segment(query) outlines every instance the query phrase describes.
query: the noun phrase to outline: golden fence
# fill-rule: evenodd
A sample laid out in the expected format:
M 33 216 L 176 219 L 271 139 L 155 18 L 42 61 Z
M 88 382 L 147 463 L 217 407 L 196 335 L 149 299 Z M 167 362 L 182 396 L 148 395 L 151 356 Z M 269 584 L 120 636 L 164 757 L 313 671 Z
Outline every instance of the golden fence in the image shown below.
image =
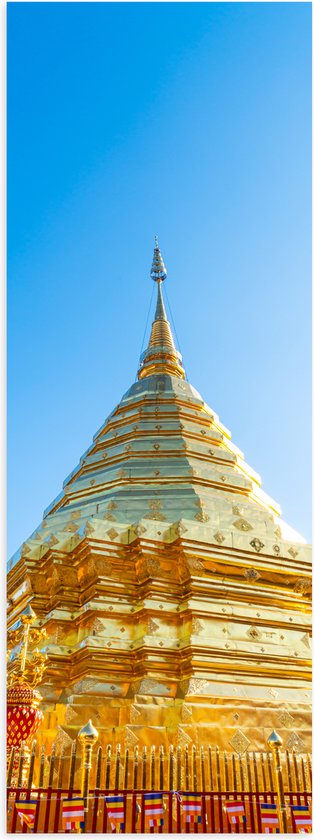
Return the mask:
M 63 833 L 62 810 L 64 800 L 81 797 L 84 803 L 83 833 L 112 833 L 105 796 L 118 794 L 122 797 L 124 813 L 123 833 L 145 833 L 147 829 L 144 817 L 144 791 L 159 791 L 163 793 L 164 822 L 159 831 L 167 833 L 185 833 L 180 806 L 180 792 L 195 792 L 201 803 L 201 827 L 196 826 L 196 833 L 231 833 L 226 813 L 228 800 L 239 800 L 245 811 L 244 833 L 260 833 L 262 829 L 261 818 L 261 804 L 275 803 L 281 833 L 296 833 L 293 821 L 293 806 L 309 807 L 311 800 L 311 757 L 307 754 L 300 755 L 295 752 L 282 752 L 279 748 L 281 741 L 274 732 L 268 742 L 272 749 L 265 752 L 227 753 L 211 747 L 171 747 L 167 753 L 163 748 L 121 750 L 120 746 L 94 749 L 98 734 L 90 722 L 80 732 L 77 740 L 68 749 L 56 742 L 49 753 L 34 741 L 30 750 L 25 744 L 17 753 L 13 747 L 8 757 L 8 833 L 25 833 L 26 827 L 19 823 L 19 809 L 25 800 L 34 803 L 35 812 L 32 833 Z
M 274 752 L 248 752 L 244 754 L 221 752 L 219 748 L 171 747 L 166 754 L 161 746 L 157 752 L 153 745 L 149 751 L 145 747 L 141 750 L 122 750 L 118 744 L 114 751 L 109 745 L 104 751 L 100 745 L 94 752 L 89 774 L 88 784 L 90 788 L 136 790 L 186 790 L 197 791 L 276 791 L 276 767 Z M 12 747 L 8 761 L 7 785 L 28 788 L 64 787 L 81 789 L 85 758 L 84 747 L 75 741 L 70 748 L 60 747 L 57 742 L 47 754 L 44 745 L 40 750 L 34 740 L 30 752 L 24 744 L 19 753 Z M 284 790 L 292 792 L 311 791 L 312 768 L 310 755 L 287 751 L 279 753 Z

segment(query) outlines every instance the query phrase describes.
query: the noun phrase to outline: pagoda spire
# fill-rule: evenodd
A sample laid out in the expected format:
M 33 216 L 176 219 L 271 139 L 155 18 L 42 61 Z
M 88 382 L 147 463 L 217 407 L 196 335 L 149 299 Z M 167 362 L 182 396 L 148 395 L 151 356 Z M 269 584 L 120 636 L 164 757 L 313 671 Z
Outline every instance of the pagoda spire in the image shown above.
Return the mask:
M 151 270 L 151 277 L 157 284 L 157 299 L 155 315 L 155 321 L 160 320 L 167 322 L 167 317 L 162 292 L 162 284 L 167 276 L 167 271 L 159 248 L 157 235 L 155 237 L 155 245 L 152 265 Z
M 157 300 L 154 320 L 152 326 L 148 347 L 141 356 L 138 374 L 139 379 L 158 373 L 167 373 L 181 378 L 185 378 L 185 373 L 183 368 L 181 355 L 176 349 L 169 321 L 168 322 L 162 291 L 162 284 L 165 280 L 167 276 L 167 271 L 160 250 L 157 237 L 155 237 L 155 245 L 151 270 L 151 277 L 157 284 Z
M 155 235 L 155 245 L 152 265 L 151 270 L 151 278 L 158 283 L 162 282 L 166 279 L 167 275 L 167 271 L 165 266 L 163 260 L 159 247 L 158 241 L 158 237 Z

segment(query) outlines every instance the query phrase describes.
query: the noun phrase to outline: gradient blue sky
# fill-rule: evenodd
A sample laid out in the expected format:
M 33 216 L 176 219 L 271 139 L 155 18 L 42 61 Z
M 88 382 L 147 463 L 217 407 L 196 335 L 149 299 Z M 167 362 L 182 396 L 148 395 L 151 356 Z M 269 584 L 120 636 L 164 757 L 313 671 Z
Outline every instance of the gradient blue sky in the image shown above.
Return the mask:
M 262 476 L 264 490 L 280 502 L 285 520 L 310 539 L 310 292 L 311 264 L 311 7 L 309 3 L 8 3 L 8 554 L 16 550 L 40 522 L 44 509 L 60 491 L 62 483 L 92 439 L 95 432 L 135 378 L 152 288 L 149 274 L 156 231 L 168 271 L 167 290 L 189 379 L 232 432 L 233 440 L 244 451 L 247 460 Z

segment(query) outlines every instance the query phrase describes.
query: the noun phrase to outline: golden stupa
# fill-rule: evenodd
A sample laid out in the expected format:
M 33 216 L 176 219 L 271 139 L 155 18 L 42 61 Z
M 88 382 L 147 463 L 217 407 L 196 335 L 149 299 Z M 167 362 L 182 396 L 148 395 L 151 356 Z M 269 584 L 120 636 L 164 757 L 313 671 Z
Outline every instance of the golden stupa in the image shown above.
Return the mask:
M 282 736 L 284 749 L 310 750 L 310 548 L 301 536 L 282 521 L 279 506 L 262 490 L 259 475 L 245 463 L 243 454 L 231 440 L 229 431 L 186 378 L 180 355 L 175 346 L 161 291 L 166 272 L 157 241 L 151 274 L 157 285 L 157 306 L 147 349 L 141 356 L 137 382 L 133 384 L 93 438 L 92 443 L 64 483 L 62 492 L 45 511 L 41 524 L 10 561 L 8 575 L 9 627 L 14 627 L 29 603 L 37 614 L 36 625 L 47 632 L 45 669 L 39 688 L 44 719 L 37 736 L 40 744 L 59 740 L 66 746 L 90 717 L 98 728 L 100 743 L 126 746 L 212 744 L 228 750 L 264 749 L 268 735 L 274 727 Z

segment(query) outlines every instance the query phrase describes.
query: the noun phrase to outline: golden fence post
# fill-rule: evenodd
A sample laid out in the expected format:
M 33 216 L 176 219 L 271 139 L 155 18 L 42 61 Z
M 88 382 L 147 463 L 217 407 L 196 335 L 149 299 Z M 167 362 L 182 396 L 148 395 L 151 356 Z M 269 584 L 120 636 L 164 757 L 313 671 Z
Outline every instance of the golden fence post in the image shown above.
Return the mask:
M 216 760 L 216 768 L 217 782 L 218 792 L 221 792 L 221 776 L 220 761 L 220 757 L 219 748 L 220 747 L 216 746 L 216 752 L 215 750 Z
M 144 746 L 142 752 L 142 786 L 143 790 L 146 790 L 147 776 L 147 766 L 146 768 L 147 760 L 147 751 L 146 746 Z
M 200 748 L 200 753 L 201 773 L 201 779 L 202 791 L 206 790 L 205 769 L 205 763 L 204 748 L 202 745 Z
M 64 770 L 65 750 L 64 745 L 61 750 L 61 755 L 60 753 L 58 772 L 58 778 L 57 785 L 58 789 L 62 789 L 63 781 Z
M 98 740 L 98 732 L 93 725 L 90 719 L 87 724 L 82 728 L 78 734 L 78 739 L 82 745 L 83 753 L 83 767 L 81 791 L 84 802 L 84 826 L 82 832 L 86 833 L 86 826 L 88 807 L 88 798 L 90 774 L 92 763 L 92 751 L 94 743 Z
M 301 791 L 301 787 L 299 775 L 299 770 L 298 766 L 297 757 L 295 750 L 293 748 L 293 754 L 292 752 L 293 757 L 293 761 L 295 777 L 296 785 L 296 791 L 299 792 Z
M 44 779 L 45 759 L 45 747 L 43 744 L 41 748 L 40 759 L 39 778 L 38 783 L 38 787 L 41 788 L 44 786 Z
M 177 790 L 181 790 L 181 747 L 177 745 L 177 756 L 176 777 L 176 782 Z
M 119 788 L 120 765 L 120 744 L 117 744 L 116 749 L 116 757 L 115 778 L 115 782 L 114 784 L 115 790 L 118 790 Z
M 266 792 L 267 790 L 266 774 L 265 765 L 264 753 L 261 753 L 260 755 L 261 759 L 262 779 L 263 791 Z
M 209 787 L 210 791 L 214 791 L 213 782 L 213 777 L 212 758 L 212 754 L 211 747 L 209 744 L 208 749 L 208 760 L 209 780 Z
M 36 747 L 36 741 L 35 739 L 32 743 L 32 747 L 30 761 L 28 779 L 27 785 L 28 789 L 32 789 L 34 770 L 35 761 Z
M 186 744 L 185 749 L 185 782 L 186 790 L 188 790 L 190 789 L 189 782 L 189 762 L 188 747 Z
M 310 792 L 312 789 L 312 766 L 311 755 L 309 754 L 307 754 L 307 761 L 309 777 L 309 786 Z
M 287 770 L 288 784 L 288 788 L 289 792 L 293 792 L 293 785 L 291 769 L 290 758 L 289 752 L 290 751 L 286 750 L 286 764 Z
M 258 777 L 257 764 L 256 755 L 255 751 L 252 752 L 253 762 L 254 781 L 255 787 L 255 791 L 258 792 L 259 790 L 259 781 Z
M 271 760 L 271 754 L 268 750 L 267 755 L 267 766 L 268 770 L 269 780 L 270 791 L 273 792 L 275 791 L 274 785 L 274 781 L 273 776 L 274 776 L 273 771 L 273 764 Z
M 151 747 L 151 788 L 153 792 L 155 789 L 155 747 L 153 744 Z
M 133 789 L 137 791 L 138 785 L 138 746 L 135 746 L 134 755 L 133 777 Z
M 240 753 L 238 757 L 239 765 L 240 779 L 242 793 L 245 790 L 244 773 L 242 761 L 242 756 Z
M 236 764 L 235 755 L 236 754 L 232 753 L 232 759 L 233 779 L 233 786 L 232 786 L 234 791 L 237 792 L 237 783 Z
M 163 792 L 164 786 L 164 749 L 162 745 L 161 745 L 159 749 L 159 790 Z
M 305 768 L 305 764 L 303 756 L 301 756 L 301 768 L 303 787 L 304 791 L 308 790 L 307 789 L 307 786 Z
M 49 768 L 48 787 L 52 787 L 53 785 L 53 781 L 55 762 L 55 743 L 53 743 L 51 749 L 50 761 Z
M 173 790 L 174 780 L 174 760 L 173 745 L 171 744 L 169 748 L 169 780 L 168 785 L 169 783 L 169 790 L 171 791 Z
M 110 787 L 110 778 L 111 758 L 111 745 L 107 745 L 106 767 L 105 786 L 105 788 L 107 791 Z
M 124 777 L 124 788 L 127 789 L 128 789 L 128 775 L 129 755 L 129 751 L 127 747 L 125 750 L 125 758 Z
M 77 747 L 76 742 L 75 740 L 72 744 L 71 749 L 71 754 L 69 772 L 69 776 L 68 783 L 69 791 L 72 791 L 74 787 L 75 772 L 76 760 L 76 751 Z
M 246 755 L 247 773 L 248 787 L 249 793 L 253 792 L 253 784 L 251 768 L 251 756 L 247 751 Z
M 13 770 L 15 754 L 16 749 L 13 745 L 13 747 L 11 747 L 10 756 L 8 765 L 7 778 L 7 787 L 10 787 Z
M 193 743 L 192 752 L 192 769 L 193 787 L 193 791 L 197 791 L 197 776 L 196 755 L 196 747 Z
M 101 783 L 101 779 L 102 759 L 102 748 L 103 747 L 99 746 L 97 752 L 96 774 L 95 787 L 96 789 L 100 789 Z
M 225 750 L 223 754 L 224 759 L 224 763 L 225 781 L 225 786 L 226 792 L 229 791 L 229 782 L 228 763 L 227 754 Z
M 274 729 L 268 739 L 268 744 L 273 752 L 275 767 L 275 776 L 278 799 L 278 803 L 279 825 L 281 833 L 287 833 L 287 822 L 285 804 L 285 800 L 280 753 L 279 749 L 282 745 L 282 739 Z
M 25 744 L 26 743 L 22 742 L 19 753 L 19 760 L 18 773 L 17 784 L 17 788 L 19 788 L 22 786 L 23 772 L 25 757 Z

